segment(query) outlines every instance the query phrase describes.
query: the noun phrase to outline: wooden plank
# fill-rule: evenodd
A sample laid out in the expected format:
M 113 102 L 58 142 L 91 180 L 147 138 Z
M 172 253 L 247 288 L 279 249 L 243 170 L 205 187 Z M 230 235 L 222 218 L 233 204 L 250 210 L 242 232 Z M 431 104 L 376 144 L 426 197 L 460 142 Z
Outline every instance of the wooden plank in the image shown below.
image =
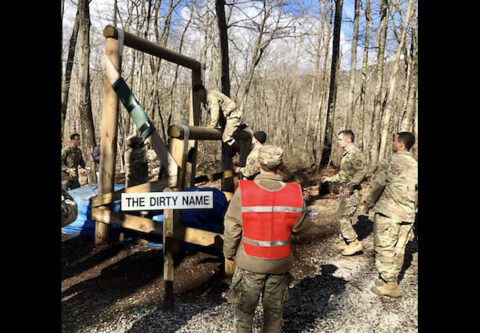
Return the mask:
M 160 180 L 155 182 L 150 182 L 126 188 L 102 195 L 98 195 L 92 198 L 91 197 L 92 207 L 96 207 L 108 204 L 121 199 L 121 193 L 129 193 L 152 192 L 156 192 L 163 191 L 168 185 L 168 180 L 164 179 Z
M 163 225 L 164 223 L 141 217 L 112 211 L 104 207 L 92 208 L 92 219 L 105 224 L 115 224 L 121 227 L 141 232 L 151 233 L 158 235 L 163 235 Z M 181 226 L 178 218 L 174 219 L 174 214 L 181 211 L 176 209 L 176 213 L 172 213 L 172 223 L 176 224 L 173 233 L 173 238 L 190 243 L 205 246 L 211 246 L 213 245 L 221 249 L 218 245 L 223 245 L 223 234 L 203 230 L 195 228 Z M 164 221 L 170 218 L 168 214 L 173 210 L 164 210 Z M 178 220 L 174 223 L 173 221 Z
M 146 218 L 141 217 L 132 215 L 125 214 L 118 212 L 111 211 L 110 209 L 103 207 L 99 207 L 95 208 L 92 208 L 92 219 L 107 225 L 115 224 L 121 227 L 138 231 L 146 233 L 152 233 L 158 235 L 163 235 L 163 223 Z
M 104 80 L 103 97 L 102 122 L 101 128 L 100 159 L 99 171 L 98 194 L 101 195 L 108 193 L 113 192 L 115 180 L 115 169 L 117 149 L 117 139 L 119 104 L 118 98 L 106 76 Z M 106 48 L 105 53 L 109 60 L 115 66 L 119 73 L 121 73 L 121 58 L 118 51 L 119 46 L 117 40 L 112 38 L 106 38 Z M 95 232 L 95 245 L 102 244 L 109 242 L 110 226 L 104 223 L 96 223 Z
M 220 250 L 224 249 L 223 248 L 223 234 L 207 231 L 195 228 L 187 227 L 175 227 L 174 232 L 174 238 L 186 242 L 203 246 L 214 246 Z
M 201 63 L 194 59 L 176 52 L 170 49 L 166 48 L 142 38 L 128 32 L 124 31 L 124 45 L 143 52 L 156 56 L 179 65 L 195 70 L 200 71 L 201 67 Z M 118 32 L 117 28 L 111 25 L 108 25 L 104 28 L 103 33 L 104 37 L 108 37 L 118 39 Z

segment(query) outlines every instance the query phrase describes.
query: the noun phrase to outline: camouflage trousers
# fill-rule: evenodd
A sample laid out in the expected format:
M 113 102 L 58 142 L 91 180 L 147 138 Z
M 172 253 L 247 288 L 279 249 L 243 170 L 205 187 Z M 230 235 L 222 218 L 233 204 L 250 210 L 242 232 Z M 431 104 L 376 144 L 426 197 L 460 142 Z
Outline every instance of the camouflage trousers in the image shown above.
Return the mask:
M 233 134 L 237 128 L 238 128 L 241 123 L 241 113 L 238 109 L 234 109 L 229 115 L 226 121 L 225 127 L 223 131 L 222 137 L 222 141 L 227 144 L 231 146 L 234 142 Z
M 410 237 L 412 230 L 413 223 L 409 222 L 405 222 L 392 218 L 386 216 L 380 213 L 375 213 L 373 230 L 374 234 L 375 260 L 375 264 L 381 278 L 388 282 L 397 282 L 398 276 L 402 267 L 404 259 L 406 245 Z
M 234 333 L 239 332 L 251 332 L 252 328 L 254 313 L 262 293 L 263 319 L 264 321 L 263 332 L 281 332 L 283 307 L 284 303 L 289 299 L 288 285 L 293 281 L 293 277 L 290 273 L 278 274 L 262 274 L 250 272 L 242 269 L 237 266 L 234 273 L 228 299 L 234 306 Z
M 340 199 L 338 208 L 335 214 L 338 231 L 341 237 L 347 241 L 347 242 L 351 242 L 357 239 L 357 234 L 353 228 L 352 224 L 352 220 L 354 216 L 358 206 L 362 200 L 362 192 L 359 190 L 355 190 L 347 199 L 343 195 L 343 191 L 341 188 L 339 193 Z

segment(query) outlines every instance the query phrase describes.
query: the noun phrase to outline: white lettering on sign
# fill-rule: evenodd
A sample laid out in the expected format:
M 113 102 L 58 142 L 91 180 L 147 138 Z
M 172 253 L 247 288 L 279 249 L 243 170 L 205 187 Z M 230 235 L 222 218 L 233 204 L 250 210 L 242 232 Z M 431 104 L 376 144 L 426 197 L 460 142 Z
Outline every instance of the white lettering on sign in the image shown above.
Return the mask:
M 121 193 L 121 211 L 150 210 L 177 209 L 204 209 L 213 208 L 213 191 L 200 191 L 198 192 L 158 192 L 136 193 Z

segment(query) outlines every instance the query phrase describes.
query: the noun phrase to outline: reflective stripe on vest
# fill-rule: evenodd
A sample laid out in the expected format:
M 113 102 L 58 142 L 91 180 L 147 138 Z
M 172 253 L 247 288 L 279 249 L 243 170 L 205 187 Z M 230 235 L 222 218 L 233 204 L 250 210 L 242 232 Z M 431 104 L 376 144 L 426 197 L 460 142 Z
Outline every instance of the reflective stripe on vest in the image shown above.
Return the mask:
M 241 189 L 243 234 L 242 235 L 242 244 L 246 254 L 253 257 L 268 259 L 281 259 L 290 256 L 290 238 L 291 230 L 298 220 L 303 209 L 303 198 L 300 185 L 295 183 L 287 183 L 284 188 L 276 191 L 268 191 L 263 189 L 252 181 L 240 180 L 238 184 Z

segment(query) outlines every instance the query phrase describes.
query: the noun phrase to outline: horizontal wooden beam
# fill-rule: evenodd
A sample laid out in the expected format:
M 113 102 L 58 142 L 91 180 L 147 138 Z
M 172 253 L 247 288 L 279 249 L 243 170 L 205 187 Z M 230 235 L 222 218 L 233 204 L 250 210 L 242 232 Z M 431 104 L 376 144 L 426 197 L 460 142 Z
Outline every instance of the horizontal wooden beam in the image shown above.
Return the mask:
M 189 140 L 222 140 L 222 133 L 220 130 L 212 128 L 201 126 L 187 126 L 190 132 L 189 135 Z M 168 129 L 168 135 L 173 138 L 184 139 L 184 127 L 177 125 L 171 125 Z M 244 130 L 236 130 L 233 134 L 233 138 L 236 140 L 247 140 L 251 139 L 251 132 Z
M 184 241 L 186 242 L 203 246 L 210 246 L 214 245 L 216 247 L 220 250 L 222 250 L 223 242 L 223 234 L 207 231 L 195 228 L 187 227 L 181 227 L 175 226 L 173 233 L 175 239 Z
M 121 199 L 121 194 L 124 193 L 152 192 L 159 192 L 164 190 L 168 185 L 168 179 L 163 179 L 153 182 L 149 182 L 142 184 L 126 188 L 105 194 L 100 196 L 96 196 L 91 199 L 92 203 L 92 207 L 96 207 L 108 204 Z
M 92 219 L 102 223 L 119 225 L 121 227 L 141 232 L 154 234 L 162 236 L 163 234 L 163 223 L 161 222 L 146 218 L 112 211 L 104 207 L 98 207 L 96 208 L 92 208 Z M 214 246 L 220 250 L 223 243 L 223 234 L 202 230 L 200 229 L 175 225 L 174 228 L 173 235 L 175 239 L 203 246 Z
M 176 52 L 170 49 L 164 47 L 128 32 L 124 31 L 124 45 L 143 52 L 159 57 L 163 59 L 199 72 L 201 68 L 201 63 L 194 59 Z M 103 33 L 104 37 L 118 39 L 118 29 L 112 25 L 108 25 L 104 28 Z
M 99 207 L 97 208 L 92 208 L 92 211 L 91 215 L 93 220 L 104 223 L 109 224 L 113 224 L 118 225 L 121 227 L 130 229 L 146 233 L 151 233 L 162 236 L 163 234 L 163 223 L 150 219 L 132 215 L 125 214 L 118 212 L 111 211 L 111 210 L 104 207 Z

